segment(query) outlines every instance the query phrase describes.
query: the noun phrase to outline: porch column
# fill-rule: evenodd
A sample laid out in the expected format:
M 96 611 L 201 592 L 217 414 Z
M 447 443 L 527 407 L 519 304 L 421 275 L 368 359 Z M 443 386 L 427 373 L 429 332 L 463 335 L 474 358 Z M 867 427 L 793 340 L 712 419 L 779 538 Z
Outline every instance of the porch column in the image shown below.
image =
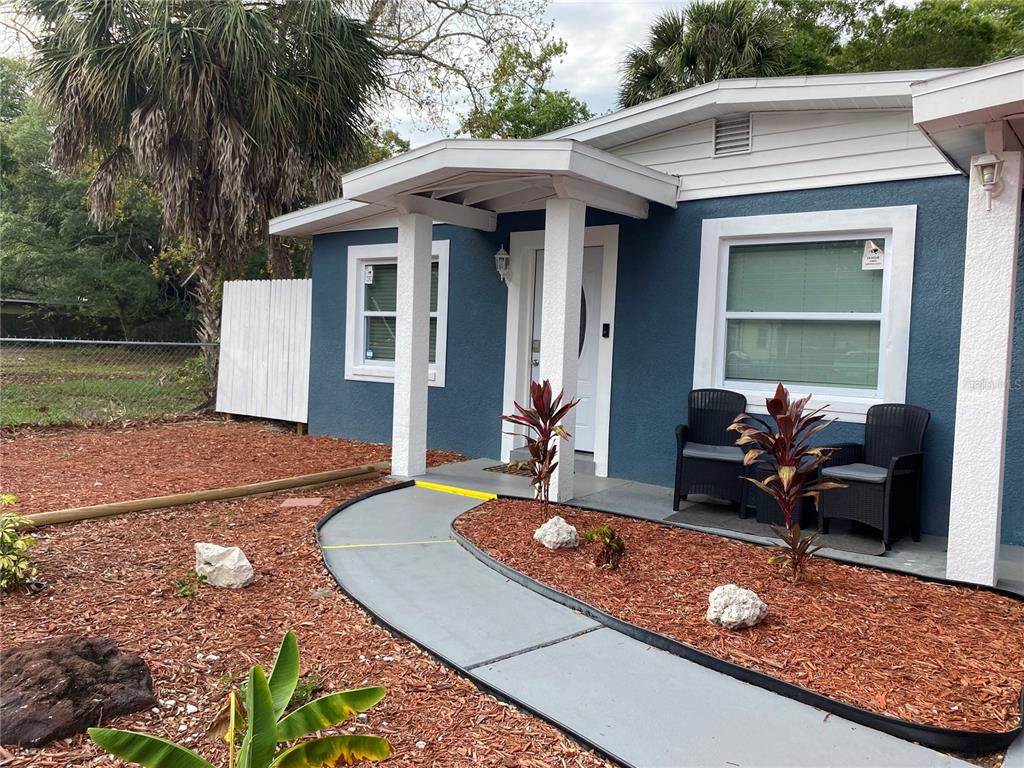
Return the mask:
M 407 477 L 423 474 L 426 468 L 427 409 L 428 401 L 430 303 L 432 219 L 422 214 L 406 213 L 398 217 L 397 279 L 392 454 L 392 475 Z
M 1021 153 L 992 147 L 993 132 L 989 130 L 989 148 L 1003 160 L 999 185 L 991 194 L 991 206 L 973 168 L 969 185 L 967 230 L 950 509 L 949 534 L 946 574 L 950 578 L 988 585 L 996 584 L 999 553 L 1008 397 L 1013 338 L 1016 266 L 1018 256 L 1022 171 Z
M 557 198 L 546 201 L 541 328 L 540 379 L 549 379 L 554 392 L 564 391 L 564 402 L 576 398 L 579 349 L 580 316 L 586 204 L 577 200 Z M 574 496 L 574 438 L 564 439 L 556 438 L 558 445 L 558 465 L 551 481 L 551 497 L 553 501 L 567 501 Z M 571 411 L 563 424 L 571 436 L 575 431 L 575 411 Z

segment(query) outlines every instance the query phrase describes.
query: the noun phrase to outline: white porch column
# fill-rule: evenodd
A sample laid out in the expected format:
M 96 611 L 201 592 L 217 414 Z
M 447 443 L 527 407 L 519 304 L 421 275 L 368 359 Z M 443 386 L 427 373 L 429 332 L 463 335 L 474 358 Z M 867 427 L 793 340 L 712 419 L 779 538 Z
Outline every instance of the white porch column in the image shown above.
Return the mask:
M 392 475 L 407 477 L 423 474 L 426 469 L 426 454 L 429 357 L 429 327 L 432 237 L 432 218 L 421 214 L 407 213 L 400 215 L 398 221 L 396 326 L 392 453 Z
M 586 204 L 574 199 L 549 199 L 546 203 L 540 361 L 540 378 L 550 380 L 554 392 L 564 391 L 563 402 L 575 398 L 577 391 L 577 374 L 579 349 L 580 316 Z M 558 439 L 558 466 L 554 473 L 550 488 L 552 501 L 567 501 L 574 496 L 574 439 Z M 575 432 L 575 411 L 571 411 L 563 423 L 570 435 Z
M 1021 152 L 995 152 L 1003 161 L 999 187 L 991 194 L 991 207 L 974 169 L 970 178 L 952 478 L 946 577 L 987 585 L 996 584 L 999 552 L 1008 396 L 1013 337 L 1016 267 L 1018 255 L 1022 172 Z

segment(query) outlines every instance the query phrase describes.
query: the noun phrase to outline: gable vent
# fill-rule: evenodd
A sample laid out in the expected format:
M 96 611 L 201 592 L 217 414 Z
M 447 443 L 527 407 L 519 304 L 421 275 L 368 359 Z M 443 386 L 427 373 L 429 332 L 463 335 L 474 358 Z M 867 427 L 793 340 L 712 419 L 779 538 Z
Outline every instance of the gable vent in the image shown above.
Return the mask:
M 728 117 L 716 119 L 714 125 L 714 155 L 718 156 L 749 152 L 751 148 L 751 123 L 750 114 Z

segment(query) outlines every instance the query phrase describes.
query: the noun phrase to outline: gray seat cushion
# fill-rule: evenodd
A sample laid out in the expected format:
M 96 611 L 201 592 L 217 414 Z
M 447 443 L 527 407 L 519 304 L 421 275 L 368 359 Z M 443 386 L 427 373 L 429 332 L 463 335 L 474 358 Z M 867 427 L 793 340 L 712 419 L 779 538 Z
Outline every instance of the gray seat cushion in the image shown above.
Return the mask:
M 734 463 L 742 463 L 744 455 L 742 449 L 736 446 L 725 446 L 689 443 L 684 444 L 683 457 L 704 460 L 713 460 Z
M 887 474 L 887 469 L 862 463 L 852 463 L 823 469 L 822 473 L 824 477 L 838 480 L 881 484 L 885 482 Z

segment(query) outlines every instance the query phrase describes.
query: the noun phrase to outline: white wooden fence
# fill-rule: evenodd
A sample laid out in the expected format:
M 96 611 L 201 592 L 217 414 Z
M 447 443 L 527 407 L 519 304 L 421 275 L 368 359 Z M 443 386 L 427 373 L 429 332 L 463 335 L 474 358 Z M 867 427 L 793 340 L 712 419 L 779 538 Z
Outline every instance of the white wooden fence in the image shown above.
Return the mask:
M 311 279 L 232 281 L 224 282 L 216 410 L 221 412 L 305 423 L 307 418 L 310 347 L 311 303 Z

